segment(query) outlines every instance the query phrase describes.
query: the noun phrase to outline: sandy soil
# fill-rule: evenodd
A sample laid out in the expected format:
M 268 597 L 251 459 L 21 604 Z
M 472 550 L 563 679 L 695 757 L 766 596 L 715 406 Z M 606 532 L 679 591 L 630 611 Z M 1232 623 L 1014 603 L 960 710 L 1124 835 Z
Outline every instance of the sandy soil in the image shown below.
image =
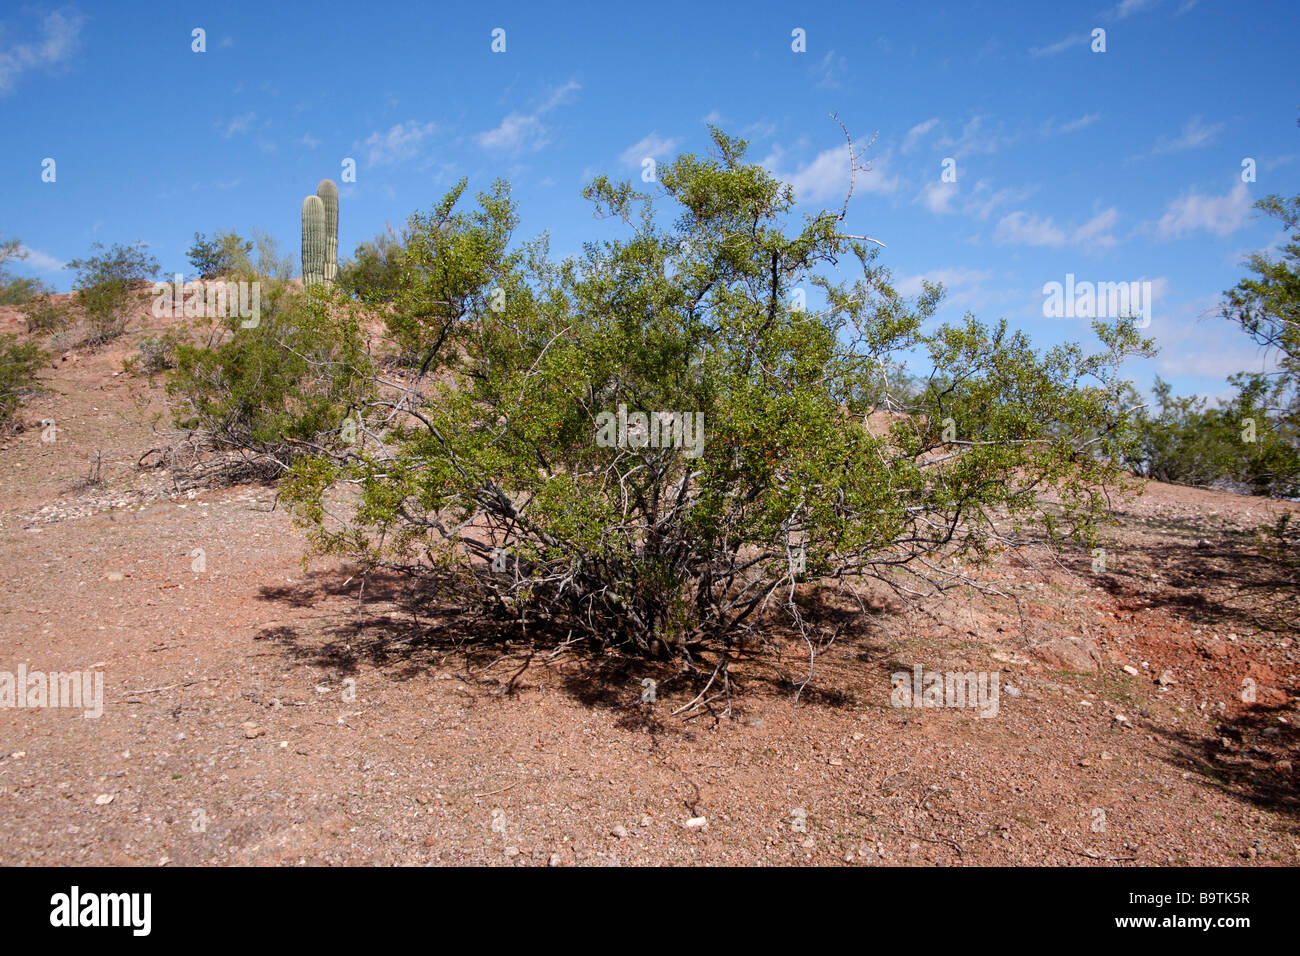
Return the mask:
M 158 442 L 150 420 L 163 409 L 160 386 L 119 372 L 141 331 L 102 351 L 58 353 L 45 378 L 52 391 L 21 412 L 29 428 L 0 442 L 0 671 L 97 669 L 105 675 L 104 715 L 94 720 L 68 709 L 0 709 L 0 863 L 7 864 L 917 864 L 1295 864 L 1300 861 L 1297 778 L 1297 576 L 1259 554 L 1253 530 L 1290 504 L 1150 483 L 1142 497 L 1118 504 L 1101 571 L 1085 553 L 1058 564 L 1041 555 L 1001 561 L 988 575 L 1020 600 L 952 593 L 911 608 L 883 599 L 881 612 L 851 619 L 840 638 L 817 659 L 815 678 L 795 704 L 794 687 L 807 676 L 807 655 L 792 643 L 736 667 L 742 687 L 733 716 L 670 717 L 695 691 L 677 672 L 610 654 L 548 656 L 492 639 L 466 644 L 475 629 L 451 608 L 422 606 L 398 581 L 370 580 L 362 601 L 348 568 L 329 561 L 302 566 L 303 543 L 266 486 L 184 491 L 137 460 Z M 997 717 L 982 719 L 971 709 L 890 707 L 890 675 L 918 664 L 931 671 L 999 671 L 1002 689 Z M 1093 674 L 1056 670 L 1036 649 L 1064 637 L 1092 643 L 1101 664 Z M 842 622 L 842 607 L 809 607 L 820 623 Z M 645 676 L 659 682 L 654 706 L 640 702 Z M 0 331 L 19 327 L 15 309 L 0 309 Z M 42 420 L 55 421 L 54 441 L 42 441 Z

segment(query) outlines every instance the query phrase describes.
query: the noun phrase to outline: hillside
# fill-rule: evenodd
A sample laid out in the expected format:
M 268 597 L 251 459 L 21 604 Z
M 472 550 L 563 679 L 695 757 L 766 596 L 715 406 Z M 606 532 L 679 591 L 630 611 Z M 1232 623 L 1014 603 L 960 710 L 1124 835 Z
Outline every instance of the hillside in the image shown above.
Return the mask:
M 910 608 L 882 591 L 866 616 L 829 601 L 809 608 L 818 624 L 848 623 L 795 703 L 809 664 L 802 643 L 740 663 L 736 719 L 670 716 L 694 694 L 667 665 L 481 643 L 468 651 L 456 609 L 422 605 L 396 581 L 370 580 L 362 597 L 348 567 L 329 560 L 302 565 L 303 544 L 267 486 L 185 487 L 143 458 L 168 425 L 161 384 L 121 372 L 150 318 L 100 352 L 57 351 L 43 381 L 52 390 L 19 413 L 28 428 L 0 443 L 0 576 L 4 669 L 103 670 L 103 717 L 56 709 L 0 710 L 0 864 L 646 863 L 1047 864 L 1292 864 L 1299 863 L 1297 573 L 1260 556 L 1254 530 L 1294 504 L 1148 482 L 1141 497 L 1117 503 L 1101 572 L 1082 553 L 1061 564 L 1037 553 L 1005 558 L 984 575 L 1013 598 L 954 592 Z M 999 671 L 1003 690 L 996 718 L 982 719 L 972 710 L 891 708 L 891 675 L 919 664 L 929 671 Z M 0 331 L 21 331 L 17 309 L 3 308 Z M 641 704 L 642 678 L 657 680 L 658 701 Z M 41 421 L 54 420 L 54 441 L 42 441 Z M 1256 689 L 1253 704 L 1241 700 L 1245 680 Z

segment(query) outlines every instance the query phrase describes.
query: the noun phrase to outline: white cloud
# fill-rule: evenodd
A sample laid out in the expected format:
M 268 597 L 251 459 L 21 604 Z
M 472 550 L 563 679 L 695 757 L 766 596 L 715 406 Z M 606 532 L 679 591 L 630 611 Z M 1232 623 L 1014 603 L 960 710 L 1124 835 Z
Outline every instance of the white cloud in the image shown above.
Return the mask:
M 662 160 L 675 149 L 678 141 L 674 138 L 661 137 L 656 130 L 644 137 L 639 141 L 626 149 L 621 155 L 620 159 L 625 166 L 639 168 L 645 158 L 650 157 Z
M 551 92 L 543 102 L 531 113 L 513 112 L 504 117 L 499 125 L 478 135 L 477 140 L 480 146 L 487 149 L 515 152 L 540 149 L 549 142 L 549 133 L 541 118 L 564 102 L 569 94 L 582 88 L 577 82 L 570 81 Z
M 1162 240 L 1176 239 L 1202 230 L 1223 238 L 1244 227 L 1249 217 L 1252 203 L 1246 184 L 1238 182 L 1230 192 L 1221 196 L 1208 196 L 1193 191 L 1172 201 L 1164 214 L 1154 225 L 1155 235 Z
M 300 144 L 309 149 L 315 149 L 320 145 L 320 141 L 318 140 L 309 133 L 306 133 L 296 141 Z
M 839 88 L 840 84 L 838 75 L 844 72 L 846 61 L 842 56 L 836 57 L 834 50 L 829 50 L 817 66 L 813 68 L 813 74 L 819 76 L 817 86 L 821 88 L 834 89 Z
M 1113 247 L 1119 240 L 1109 232 L 1117 224 L 1119 217 L 1117 210 L 1112 207 L 1102 211 L 1077 228 L 1070 229 L 1057 226 L 1051 217 L 1041 218 L 1019 211 L 1010 214 L 1002 218 L 995 229 L 994 242 L 1001 245 L 1014 244 L 1034 246 L 1062 247 L 1067 245 L 1076 245 L 1090 251 L 1099 251 Z
M 1014 143 L 1018 136 L 1004 136 L 997 132 L 989 129 L 985 124 L 986 117 L 975 116 L 963 125 L 960 135 L 955 138 L 945 135 L 936 142 L 938 146 L 947 150 L 954 156 L 961 156 L 973 154 L 993 154 L 1001 147 Z
M 1057 125 L 1053 119 L 1044 124 L 1043 131 L 1044 135 L 1056 135 L 1073 133 L 1092 125 L 1101 118 L 1101 113 L 1090 113 Z
M 791 186 L 797 202 L 817 202 L 836 197 L 842 199 L 849 189 L 850 175 L 848 146 L 829 148 L 794 173 L 782 173 L 777 170 L 784 152 L 778 147 L 761 164 L 777 178 Z M 888 194 L 896 191 L 900 183 L 897 176 L 890 177 L 886 172 L 887 161 L 878 157 L 869 160 L 870 169 L 856 171 L 854 182 L 855 191 L 875 192 Z
M 80 33 L 84 18 L 78 14 L 66 15 L 58 10 L 46 15 L 42 24 L 42 37 L 37 43 L 16 44 L 0 52 L 0 97 L 12 93 L 23 73 L 34 69 L 57 65 L 69 59 L 76 51 L 79 45 Z
M 952 182 L 941 182 L 937 181 L 930 183 L 922 189 L 921 201 L 930 212 L 937 214 L 948 214 L 956 211 L 952 208 L 952 203 L 958 192 L 957 184 Z
M 1071 241 L 1084 247 L 1099 251 L 1113 247 L 1118 241 L 1110 232 L 1118 222 L 1119 214 L 1115 208 L 1111 207 L 1101 212 L 1073 232 Z
M 1163 137 L 1152 150 L 1157 154 L 1175 152 L 1198 147 L 1209 144 L 1223 127 L 1222 123 L 1206 126 L 1199 115 L 1191 118 L 1184 126 L 1182 133 L 1176 138 L 1172 140 Z
M 255 112 L 247 112 L 236 116 L 223 125 L 219 120 L 216 125 L 222 132 L 223 138 L 229 138 L 237 134 L 244 134 L 251 130 L 256 117 Z
M 901 148 L 902 152 L 906 153 L 913 149 L 920 140 L 923 137 L 935 128 L 939 122 L 939 118 L 935 117 L 917 124 L 909 129 Z
M 63 261 L 51 255 L 24 245 L 19 248 L 22 255 L 21 262 L 38 272 L 53 273 L 61 272 L 67 266 Z
M 413 120 L 392 126 L 386 133 L 374 132 L 365 140 L 364 145 L 367 149 L 367 165 L 382 165 L 409 160 L 418 154 L 423 141 L 434 133 L 435 126 L 432 122 L 421 124 Z
M 964 213 L 982 221 L 988 219 L 997 207 L 1010 202 L 1019 202 L 1027 199 L 1037 191 L 1037 187 L 1009 188 L 993 191 L 990 182 L 982 178 L 975 185 L 971 197 L 964 205 L 962 209 Z
M 1089 33 L 1078 33 L 1069 36 L 1055 43 L 1042 47 L 1034 47 L 1029 50 L 1030 54 L 1035 57 L 1054 56 L 1072 47 L 1080 45 L 1087 45 L 1092 37 Z
M 992 277 L 992 273 L 986 270 L 976 270 L 957 267 L 944 269 L 931 270 L 924 273 L 900 277 L 895 284 L 895 290 L 905 298 L 920 294 L 923 290 L 922 280 L 937 284 L 942 283 L 947 291 L 978 285 Z
M 1151 8 L 1160 2 L 1160 0 L 1123 0 L 1112 10 L 1110 15 L 1118 21 Z
M 1064 245 L 1067 239 L 1065 232 L 1054 225 L 1050 217 L 1042 219 L 1029 215 L 1022 211 L 1017 211 L 1002 218 L 996 227 L 993 239 L 998 245 L 1015 244 L 1058 247 Z

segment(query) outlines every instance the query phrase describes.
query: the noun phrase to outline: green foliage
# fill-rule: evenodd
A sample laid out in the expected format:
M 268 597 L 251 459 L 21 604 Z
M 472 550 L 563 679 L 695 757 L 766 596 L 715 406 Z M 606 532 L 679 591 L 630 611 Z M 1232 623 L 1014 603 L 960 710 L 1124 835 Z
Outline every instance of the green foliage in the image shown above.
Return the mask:
M 1240 493 L 1286 497 L 1300 496 L 1300 448 L 1293 423 L 1279 416 L 1276 404 L 1279 381 L 1260 374 L 1240 374 L 1230 380 L 1239 392 L 1232 399 L 1212 405 L 1203 396 L 1175 397 L 1169 384 L 1158 378 L 1154 388 L 1155 408 L 1140 411 L 1135 426 L 1137 440 L 1125 459 L 1137 475 L 1171 483 L 1220 488 Z
M 358 245 L 353 257 L 342 265 L 339 272 L 339 285 L 347 293 L 368 304 L 380 304 L 392 302 L 400 291 L 404 257 L 405 241 L 390 230 Z
M 662 188 L 676 215 L 668 219 L 659 201 L 599 177 L 585 191 L 599 214 L 622 220 L 628 237 L 589 243 L 579 257 L 551 263 L 544 241 L 510 248 L 517 217 L 504 182 L 478 197 L 478 209 L 457 213 L 463 182 L 427 214 L 414 215 L 389 332 L 421 368 L 412 380 L 382 382 L 360 448 L 301 458 L 281 484 L 280 493 L 321 550 L 423 573 L 470 602 L 531 629 L 542 626 L 652 653 L 715 653 L 719 669 L 767 608 L 782 608 L 803 629 L 794 589 L 805 574 L 850 584 L 861 576 L 947 586 L 963 580 L 945 564 L 951 557 L 986 558 L 1007 544 L 1017 524 L 1087 541 L 1105 509 L 1103 490 L 1124 481 L 1118 459 L 1132 437 L 1118 405 L 1125 386 L 1117 370 L 1126 355 L 1151 351 L 1129 322 L 1097 327 L 1104 347 L 1094 355 L 1068 344 L 1039 355 L 1021 335 L 974 321 L 924 332 L 943 290 L 930 285 L 915 303 L 900 298 L 867 242 L 844 234 L 836 212 L 793 220 L 791 191 L 758 166 L 743 163 L 745 144 L 715 129 L 713 156 L 684 155 L 660 171 Z M 608 417 L 620 408 L 702 416 L 703 444 L 651 441 L 644 430 L 609 445 Z M 936 372 L 915 387 L 897 388 L 884 373 L 914 349 L 929 354 Z M 794 289 L 815 290 L 825 301 L 814 310 L 791 307 Z M 853 282 L 832 282 L 824 274 L 852 262 L 861 272 Z M 345 508 L 327 507 L 343 489 L 354 489 Z
M 1226 470 L 1230 480 L 1255 493 L 1287 497 L 1300 496 L 1300 194 L 1289 199 L 1273 194 L 1258 201 L 1254 206 L 1280 222 L 1290 235 L 1277 259 L 1259 253 L 1249 256 L 1245 264 L 1252 274 L 1226 292 L 1221 315 L 1235 323 L 1276 360 L 1277 370 L 1265 375 L 1243 373 L 1232 380 L 1240 392 L 1230 407 L 1221 413 L 1231 419 L 1253 421 L 1257 436 L 1244 455 L 1239 453 Z
M 238 317 L 218 321 L 205 345 L 175 342 L 175 370 L 168 376 L 167 391 L 178 401 L 176 424 L 198 432 L 219 448 L 247 453 L 267 475 L 275 476 L 305 451 L 320 451 L 340 444 L 340 429 L 350 407 L 363 400 L 369 387 L 356 371 L 367 364 L 358 319 L 351 308 L 331 301 L 322 289 L 304 295 L 284 283 L 273 281 L 263 291 L 260 321 L 256 327 L 246 328 Z
M 48 359 L 48 354 L 32 341 L 20 342 L 15 334 L 0 335 L 0 431 L 10 431 L 14 426 L 16 412 L 26 400 L 44 390 L 37 380 L 36 373 Z
M 19 239 L 15 238 L 7 241 L 0 241 L 0 305 L 23 305 L 37 296 L 50 294 L 53 290 L 40 280 L 34 278 L 11 276 L 4 265 L 11 260 L 20 260 L 28 257 L 27 251 L 23 249 Z
M 256 255 L 252 265 L 251 279 L 288 281 L 293 278 L 295 270 L 295 260 L 291 253 L 282 252 L 278 241 L 266 231 L 256 227 L 251 230 Z
M 434 352 L 456 324 L 467 317 L 491 312 L 489 298 L 497 288 L 506 299 L 523 292 L 523 278 L 517 271 L 522 255 L 507 249 L 518 220 L 509 197 L 509 185 L 503 181 L 494 182 L 491 192 L 478 195 L 479 209 L 468 212 L 455 211 L 468 182 L 463 179 L 429 212 L 411 215 L 405 248 L 398 256 L 399 268 L 395 277 L 400 284 L 391 312 L 386 316 L 387 328 L 402 361 L 418 365 Z
M 1291 235 L 1277 260 L 1258 253 L 1248 257 L 1246 264 L 1254 276 L 1243 279 L 1232 289 L 1226 292 L 1222 315 L 1237 324 L 1258 343 L 1276 352 L 1279 359 L 1279 377 L 1283 379 L 1291 401 L 1295 402 L 1300 383 L 1300 194 L 1287 200 L 1274 194 L 1256 202 L 1255 207 L 1281 222 Z
M 146 250 L 145 244 L 137 242 L 127 245 L 115 244 L 107 250 L 101 243 L 94 243 L 91 248 L 97 251 L 83 259 L 71 261 L 67 267 L 76 270 L 78 276 L 74 282 L 75 302 L 85 316 L 89 328 L 84 344 L 95 346 L 109 342 L 123 333 L 139 298 L 137 286 L 147 282 L 158 272 L 159 264 Z
M 187 253 L 188 260 L 202 280 L 206 280 L 250 270 L 250 256 L 254 245 L 253 241 L 243 239 L 233 231 L 219 232 L 213 239 L 207 239 L 204 234 L 196 232 L 194 243 Z
M 66 303 L 55 301 L 50 294 L 41 294 L 31 299 L 22 309 L 28 334 L 42 335 L 60 332 L 71 324 L 72 316 Z
M 185 338 L 178 330 L 169 329 L 160 336 L 148 336 L 141 340 L 137 347 L 137 354 L 126 359 L 123 364 L 124 369 L 128 374 L 152 377 L 158 374 L 176 368 L 177 347 L 185 342 Z

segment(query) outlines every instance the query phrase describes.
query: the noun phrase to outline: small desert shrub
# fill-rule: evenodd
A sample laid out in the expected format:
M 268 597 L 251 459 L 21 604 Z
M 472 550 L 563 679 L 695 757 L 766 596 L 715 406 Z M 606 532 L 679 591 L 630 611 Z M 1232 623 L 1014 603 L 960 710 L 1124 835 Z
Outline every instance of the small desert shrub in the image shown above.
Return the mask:
M 22 310 L 28 333 L 34 335 L 46 335 L 62 331 L 72 323 L 72 314 L 66 303 L 57 302 L 48 294 L 42 294 L 31 299 Z
M 92 347 L 105 344 L 122 335 L 137 305 L 142 301 L 138 287 L 153 277 L 158 272 L 158 262 L 146 252 L 144 243 L 137 242 L 126 246 L 116 244 L 106 250 L 100 242 L 93 244 L 94 253 L 86 258 L 72 261 L 67 265 L 78 273 L 74 286 L 76 303 L 84 315 L 88 328 L 83 344 Z
M 1157 377 L 1153 407 L 1140 411 L 1134 426 L 1135 441 L 1124 459 L 1136 475 L 1169 483 L 1220 488 L 1236 492 L 1284 498 L 1300 496 L 1300 415 L 1284 401 L 1284 381 L 1263 375 L 1242 373 L 1228 379 L 1239 391 L 1234 397 L 1212 404 L 1202 396 L 1174 396 L 1170 385 Z
M 0 430 L 12 430 L 16 412 L 26 400 L 44 390 L 37 380 L 36 373 L 48 358 L 47 353 L 32 341 L 20 342 L 15 334 L 0 335 Z
M 38 279 L 27 277 L 13 277 L 0 280 L 0 305 L 21 305 L 27 303 L 36 297 L 49 294 L 52 290 L 44 283 Z
M 263 291 L 260 321 L 256 327 L 246 328 L 240 318 L 220 320 L 206 345 L 175 343 L 175 367 L 168 376 L 167 390 L 177 401 L 176 426 L 196 433 L 217 449 L 241 452 L 263 464 L 268 477 L 277 475 L 305 451 L 319 451 L 338 443 L 350 405 L 364 397 L 367 386 L 356 371 L 369 360 L 363 349 L 359 322 L 351 307 L 332 298 L 328 290 L 315 290 L 305 294 L 284 283 L 272 282 Z
M 182 337 L 173 330 L 169 330 L 162 335 L 146 337 L 138 345 L 136 355 L 129 358 L 124 362 L 124 370 L 133 375 L 142 374 L 151 377 L 161 372 L 176 368 L 176 358 L 177 346 L 183 341 Z
M 391 302 L 400 291 L 404 249 L 404 240 L 391 230 L 358 245 L 352 258 L 340 266 L 338 282 L 343 289 L 363 302 L 373 304 Z
M 187 258 L 200 278 L 206 280 L 233 273 L 249 267 L 249 257 L 254 245 L 253 241 L 245 240 L 232 231 L 218 233 L 213 239 L 208 239 L 204 234 L 196 232 L 193 245 L 187 252 Z
M 628 235 L 587 244 L 582 255 L 553 264 L 542 242 L 511 246 L 516 213 L 504 183 L 478 197 L 478 209 L 455 212 L 463 183 L 426 215 L 412 216 L 404 271 L 388 329 L 425 373 L 403 382 L 381 374 L 358 445 L 302 457 L 280 484 L 280 495 L 318 547 L 374 567 L 398 568 L 527 634 L 621 646 L 634 653 L 681 657 L 719 695 L 728 689 L 728 660 L 774 632 L 770 611 L 810 648 L 834 638 L 807 623 L 795 594 L 817 578 L 851 590 L 866 577 L 913 591 L 972 583 L 953 566 L 986 560 L 1030 534 L 1090 542 L 1107 505 L 1104 491 L 1125 482 L 1116 460 L 1125 433 L 1110 413 L 1124 385 L 1117 371 L 1127 354 L 1151 352 L 1130 322 L 1094 326 L 1104 347 L 1092 354 L 1073 344 L 1038 352 L 1003 323 L 928 327 L 943 290 L 930 284 L 915 301 L 900 297 L 867 241 L 843 233 L 842 215 L 796 216 L 792 191 L 759 166 L 742 162 L 745 144 L 715 129 L 713 156 L 684 155 L 661 169 L 657 198 L 600 177 L 587 188 L 597 214 L 626 224 Z M 881 372 L 913 351 L 925 354 L 935 374 L 899 390 Z M 835 263 L 861 270 L 851 283 L 825 278 Z M 796 289 L 817 289 L 826 303 L 803 309 Z

